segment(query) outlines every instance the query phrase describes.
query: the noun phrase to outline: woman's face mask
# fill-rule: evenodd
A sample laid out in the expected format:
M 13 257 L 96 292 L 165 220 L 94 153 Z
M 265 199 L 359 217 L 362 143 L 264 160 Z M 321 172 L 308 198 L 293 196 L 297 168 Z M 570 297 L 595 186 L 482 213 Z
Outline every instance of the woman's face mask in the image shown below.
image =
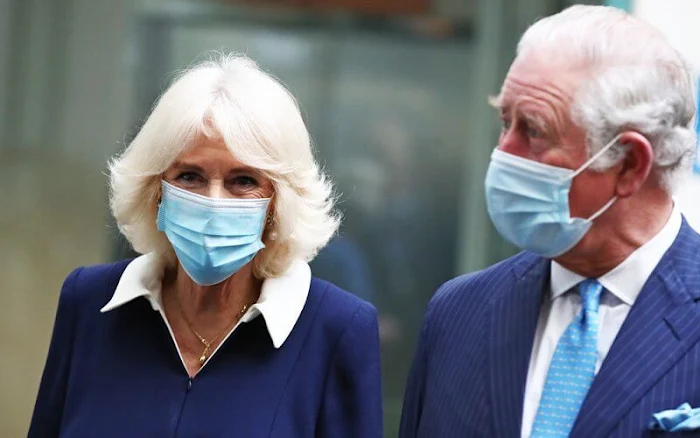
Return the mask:
M 267 211 L 270 199 L 232 199 L 212 198 L 192 193 L 162 181 L 162 198 L 158 209 L 157 222 L 158 229 L 164 232 L 171 243 L 182 267 L 194 282 L 200 285 L 207 286 L 219 283 L 230 277 L 251 260 L 264 245 L 261 240 L 266 220 Z

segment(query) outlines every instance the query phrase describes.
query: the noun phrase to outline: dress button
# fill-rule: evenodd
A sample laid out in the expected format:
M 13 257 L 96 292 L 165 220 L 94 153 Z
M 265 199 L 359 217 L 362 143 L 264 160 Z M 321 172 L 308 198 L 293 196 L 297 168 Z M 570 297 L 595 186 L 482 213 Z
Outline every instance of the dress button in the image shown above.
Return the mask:
M 192 379 L 188 379 L 187 389 L 190 390 L 192 386 Z

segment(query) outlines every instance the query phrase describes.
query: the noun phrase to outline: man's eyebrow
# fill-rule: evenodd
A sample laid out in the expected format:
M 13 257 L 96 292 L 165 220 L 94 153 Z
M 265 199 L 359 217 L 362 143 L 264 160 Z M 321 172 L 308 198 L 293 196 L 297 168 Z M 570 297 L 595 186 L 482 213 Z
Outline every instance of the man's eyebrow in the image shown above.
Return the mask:
M 489 96 L 487 100 L 490 106 L 491 106 L 498 110 L 501 116 L 512 111 L 514 112 L 513 116 L 524 121 L 528 125 L 542 132 L 547 135 L 551 135 L 553 130 L 541 115 L 523 109 L 520 104 L 524 102 L 516 102 L 514 106 L 512 107 L 505 103 L 502 94 L 494 96 Z
M 504 109 L 504 106 L 502 97 L 500 94 L 496 96 L 489 96 L 487 99 L 489 105 L 501 111 L 505 110 Z
M 517 118 L 523 120 L 530 127 L 532 127 L 540 131 L 544 134 L 548 136 L 554 135 L 558 133 L 556 126 L 552 126 L 552 124 L 547 122 L 547 119 L 540 114 L 533 112 L 525 111 L 519 106 L 515 106 L 515 113 Z
M 542 130 L 547 130 L 547 125 L 544 121 L 542 117 L 541 117 L 536 114 L 529 113 L 519 112 L 520 117 L 526 121 L 528 125 L 536 128 Z

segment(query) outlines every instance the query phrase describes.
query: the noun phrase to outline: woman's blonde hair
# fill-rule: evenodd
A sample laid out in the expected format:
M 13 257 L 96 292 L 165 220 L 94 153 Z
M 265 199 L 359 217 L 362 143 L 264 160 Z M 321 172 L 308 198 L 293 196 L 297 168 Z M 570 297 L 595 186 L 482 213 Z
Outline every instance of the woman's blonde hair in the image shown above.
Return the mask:
M 184 71 L 162 95 L 138 134 L 122 154 L 110 162 L 111 209 L 120 230 L 137 253 L 156 252 L 173 264 L 176 260 L 174 252 L 164 233 L 157 230 L 156 223 L 157 206 L 160 196 L 162 175 L 180 154 L 203 136 L 223 141 L 237 160 L 259 171 L 273 182 L 274 187 L 272 224 L 274 240 L 266 232 L 265 247 L 254 259 L 254 274 L 260 278 L 273 277 L 283 273 L 295 258 L 310 261 L 337 231 L 340 219 L 335 210 L 331 184 L 322 173 L 312 154 L 310 138 L 294 97 L 274 78 L 260 69 L 252 59 L 240 55 L 218 54 L 213 58 Z

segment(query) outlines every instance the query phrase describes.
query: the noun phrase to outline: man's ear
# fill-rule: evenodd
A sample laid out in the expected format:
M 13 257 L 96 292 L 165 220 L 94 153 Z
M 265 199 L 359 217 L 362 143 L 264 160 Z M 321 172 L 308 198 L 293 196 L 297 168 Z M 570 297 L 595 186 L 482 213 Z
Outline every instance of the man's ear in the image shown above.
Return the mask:
M 654 160 L 654 152 L 648 139 L 638 132 L 631 131 L 627 131 L 622 133 L 616 143 L 625 146 L 626 152 L 625 156 L 619 164 L 618 177 L 616 185 L 616 196 L 623 198 L 629 197 L 636 193 L 643 185 L 647 180 L 653 166 Z

